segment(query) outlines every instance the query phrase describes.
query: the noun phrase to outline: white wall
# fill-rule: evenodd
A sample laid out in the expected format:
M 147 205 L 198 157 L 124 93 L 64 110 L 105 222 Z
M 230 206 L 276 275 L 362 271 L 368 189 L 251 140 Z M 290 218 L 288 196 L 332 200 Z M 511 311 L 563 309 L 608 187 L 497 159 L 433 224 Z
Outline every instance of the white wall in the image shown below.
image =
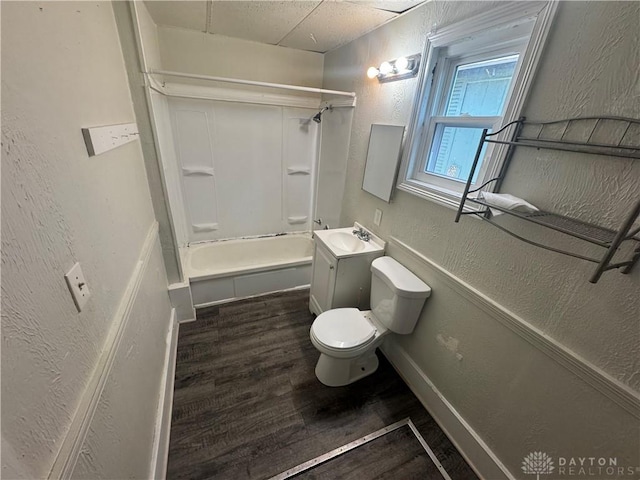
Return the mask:
M 171 211 L 168 196 L 163 185 L 163 174 L 158 157 L 144 85 L 145 79 L 141 72 L 148 68 L 160 68 L 160 55 L 156 28 L 143 2 L 136 2 L 139 32 L 144 41 L 144 48 L 147 67 L 141 65 L 136 39 L 135 22 L 132 18 L 130 2 L 113 2 L 113 7 L 125 63 L 134 110 L 140 134 L 140 139 L 155 217 L 158 221 L 160 238 L 167 275 L 170 283 L 176 283 L 182 281 L 178 258 L 176 235 L 170 221 Z
M 319 160 L 317 168 L 316 201 L 314 219 L 322 219 L 322 225 L 313 224 L 313 228 L 335 228 L 339 226 L 345 184 L 351 133 L 355 108 L 349 108 L 343 107 L 325 111 L 322 115 L 320 127 L 321 129 L 319 155 Z
M 215 76 L 239 78 L 250 80 L 314 87 L 321 87 L 323 75 L 323 54 L 263 44 L 255 42 L 171 27 L 158 26 L 158 34 L 162 67 L 166 70 Z
M 186 220 L 179 170 L 180 170 L 175 148 L 171 124 L 171 114 L 169 108 L 169 97 L 152 90 L 149 93 L 154 125 L 154 130 L 157 136 L 158 146 L 158 153 L 160 157 L 164 174 L 164 182 L 162 186 L 166 191 L 171 209 L 172 221 L 178 245 L 183 247 L 187 242 L 187 235 L 188 227 Z
M 593 455 L 618 456 L 626 462 L 638 464 L 638 418 L 595 389 L 585 375 L 567 374 L 566 365 L 550 361 L 540 343 L 521 342 L 522 335 L 538 339 L 552 338 L 558 349 L 597 372 L 596 378 L 619 392 L 627 392 L 636 412 L 640 387 L 640 268 L 628 275 L 608 271 L 596 286 L 587 282 L 594 265 L 522 244 L 488 225 L 467 218 L 455 225 L 454 211 L 403 192 L 397 192 L 389 205 L 361 190 L 371 123 L 408 124 L 417 79 L 384 84 L 365 78 L 366 68 L 384 60 L 422 51 L 425 36 L 432 29 L 492 8 L 487 2 L 432 2 L 325 56 L 325 88 L 357 91 L 358 99 L 351 142 L 341 224 L 346 225 L 358 221 L 384 237 L 394 236 L 514 314 L 523 328 L 516 333 L 490 315 L 481 314 L 466 300 L 448 292 L 439 297 L 436 287 L 414 335 L 392 342 L 428 378 L 517 478 L 523 456 L 533 449 L 566 456 Z M 549 120 L 581 115 L 616 115 L 637 117 L 638 3 L 621 2 L 562 2 L 524 114 L 532 119 Z M 622 210 L 637 193 L 640 164 L 594 157 L 565 170 L 558 162 L 542 159 L 540 176 L 533 176 L 535 150 L 517 156 L 504 188 L 546 206 L 559 207 L 594 220 L 602 216 L 607 224 L 619 222 Z M 414 257 L 401 257 L 426 278 L 428 274 Z M 376 207 L 384 211 L 380 228 L 372 223 Z M 572 209 L 567 199 L 577 200 L 587 207 Z M 621 194 L 622 201 L 612 199 L 612 191 Z M 390 254 L 402 256 L 398 248 Z
M 49 2 L 2 2 L 2 445 L 3 475 L 20 474 L 27 478 L 46 478 L 71 426 L 78 425 L 77 408 L 87 400 L 87 389 L 109 348 L 114 328 L 126 317 L 132 327 L 125 345 L 134 345 L 145 361 L 130 367 L 134 359 L 125 351 L 116 351 L 116 373 L 109 381 L 129 384 L 150 402 L 146 407 L 154 411 L 160 394 L 162 359 L 157 352 L 158 335 L 163 339 L 169 327 L 170 308 L 166 291 L 167 279 L 155 248 L 149 274 L 138 279 L 141 253 L 156 227 L 140 144 L 136 141 L 89 159 L 80 128 L 136 121 L 111 3 Z M 122 422 L 121 398 L 112 403 L 103 399 L 101 404 L 111 418 L 109 429 L 123 440 L 105 446 L 104 454 L 115 458 L 152 449 L 147 440 L 154 427 L 147 417 L 137 425 Z M 81 262 L 92 296 L 82 313 L 77 312 L 62 275 L 77 261 Z M 139 281 L 140 298 L 128 297 L 132 280 Z M 105 434 L 106 425 L 99 423 L 91 426 L 98 437 Z M 131 303 L 134 307 L 128 316 L 122 315 L 122 306 Z M 86 475 L 99 477 L 103 472 L 93 470 Z
M 93 478 L 113 479 L 126 478 L 155 478 L 152 467 L 154 436 L 160 434 L 157 429 L 159 420 L 157 408 L 160 395 L 160 378 L 167 348 L 168 306 L 165 271 L 159 241 L 155 239 L 141 279 L 141 284 L 131 309 L 130 318 L 124 330 L 117 354 L 105 383 L 104 388 L 79 456 L 77 464 L 73 470 L 72 478 L 84 479 Z
M 144 2 L 136 2 L 135 8 L 138 19 L 139 33 L 140 35 L 146 63 L 148 69 L 158 69 L 162 68 L 159 40 L 159 35 L 158 28 L 154 22 Z

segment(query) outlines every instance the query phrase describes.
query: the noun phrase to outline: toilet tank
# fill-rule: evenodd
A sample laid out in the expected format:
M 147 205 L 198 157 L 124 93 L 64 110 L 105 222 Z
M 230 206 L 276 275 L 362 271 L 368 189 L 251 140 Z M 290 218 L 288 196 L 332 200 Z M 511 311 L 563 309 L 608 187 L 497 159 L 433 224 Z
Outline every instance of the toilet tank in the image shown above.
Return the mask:
M 373 314 L 381 323 L 392 331 L 399 334 L 410 334 L 414 329 L 426 299 L 430 296 L 431 288 L 406 268 L 391 257 L 383 256 L 374 260 L 371 265 L 372 276 L 371 293 L 371 306 Z

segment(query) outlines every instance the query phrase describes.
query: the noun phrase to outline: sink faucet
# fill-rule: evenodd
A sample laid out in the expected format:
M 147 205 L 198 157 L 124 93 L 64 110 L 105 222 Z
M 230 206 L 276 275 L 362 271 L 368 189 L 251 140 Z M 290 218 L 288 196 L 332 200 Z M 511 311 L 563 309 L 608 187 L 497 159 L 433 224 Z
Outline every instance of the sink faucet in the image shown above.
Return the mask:
M 352 233 L 358 238 L 363 241 L 368 242 L 370 239 L 370 233 L 365 230 L 361 227 L 360 226 L 357 230 L 353 230 Z

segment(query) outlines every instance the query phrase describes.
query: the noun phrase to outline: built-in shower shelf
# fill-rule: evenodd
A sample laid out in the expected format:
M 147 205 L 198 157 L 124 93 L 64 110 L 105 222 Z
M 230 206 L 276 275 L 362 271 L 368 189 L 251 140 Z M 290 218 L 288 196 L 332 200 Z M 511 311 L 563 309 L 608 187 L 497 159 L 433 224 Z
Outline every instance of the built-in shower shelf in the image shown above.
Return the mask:
M 303 224 L 307 222 L 309 218 L 308 216 L 288 216 L 287 220 L 289 224 Z
M 287 174 L 290 175 L 310 175 L 311 173 L 311 168 L 306 166 L 293 166 L 287 168 Z
M 218 230 L 219 226 L 218 223 L 202 223 L 198 224 L 192 224 L 192 228 L 193 232 L 209 232 Z
M 490 133 L 484 128 L 459 206 L 455 221 L 458 222 L 462 215 L 474 215 L 516 238 L 532 245 L 552 251 L 599 264 L 589 281 L 595 284 L 606 270 L 620 269 L 621 273 L 628 273 L 640 259 L 640 227 L 637 223 L 640 213 L 640 193 L 619 229 L 614 230 L 555 213 L 543 211 L 528 213 L 514 211 L 487 203 L 482 197 L 474 197 L 469 194 L 479 194 L 489 186 L 495 192 L 499 191 L 510 161 L 517 147 L 558 150 L 585 154 L 627 158 L 634 160 L 640 159 L 640 120 L 620 117 L 582 117 L 550 122 L 529 122 L 522 118 Z M 491 212 L 496 210 L 510 216 L 550 229 L 604 248 L 603 254 L 595 258 L 531 240 L 523 233 L 519 233 L 493 220 Z M 500 174 L 476 188 L 471 187 L 480 158 L 487 143 L 507 145 L 508 147 Z M 614 257 L 623 243 L 630 241 L 634 243 L 633 252 L 621 261 L 614 261 Z M 513 132 L 510 141 L 503 138 L 510 128 Z
M 182 167 L 182 171 L 185 176 L 214 176 L 214 169 L 210 167 Z

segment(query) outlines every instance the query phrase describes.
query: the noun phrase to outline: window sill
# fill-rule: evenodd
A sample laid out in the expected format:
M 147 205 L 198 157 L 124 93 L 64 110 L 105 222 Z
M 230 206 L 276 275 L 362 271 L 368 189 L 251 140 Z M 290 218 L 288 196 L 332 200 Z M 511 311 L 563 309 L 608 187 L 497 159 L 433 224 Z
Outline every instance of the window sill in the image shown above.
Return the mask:
M 457 192 L 445 193 L 431 188 L 421 182 L 408 180 L 398 184 L 396 189 L 409 193 L 418 197 L 448 208 L 456 211 L 458 210 L 462 194 Z M 465 205 L 464 211 L 476 211 L 480 209 L 476 206 Z

